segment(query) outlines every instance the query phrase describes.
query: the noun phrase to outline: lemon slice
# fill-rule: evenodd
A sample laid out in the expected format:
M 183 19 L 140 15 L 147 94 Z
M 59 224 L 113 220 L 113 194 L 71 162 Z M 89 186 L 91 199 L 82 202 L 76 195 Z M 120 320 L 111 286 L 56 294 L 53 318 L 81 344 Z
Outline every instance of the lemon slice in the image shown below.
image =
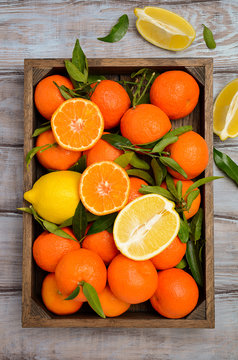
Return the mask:
M 194 29 L 190 23 L 175 13 L 158 7 L 146 7 L 143 9 L 139 8 L 135 8 L 134 12 L 137 17 L 136 25 L 137 29 L 144 39 L 159 47 L 169 50 L 175 51 L 179 51 L 183 50 L 188 47 L 192 43 L 195 38 L 196 34 Z
M 180 221 L 179 215 L 174 209 L 175 204 L 162 196 L 155 194 L 148 194 L 138 198 L 128 204 L 118 215 L 114 224 L 113 232 L 115 243 L 118 249 L 127 257 L 134 260 L 144 260 L 149 259 L 161 252 L 173 241 L 179 231 Z
M 238 136 L 238 79 L 235 79 L 226 85 L 217 97 L 214 104 L 213 113 L 213 121 L 214 133 L 219 136 L 222 141 L 227 139 L 229 137 L 233 138 Z

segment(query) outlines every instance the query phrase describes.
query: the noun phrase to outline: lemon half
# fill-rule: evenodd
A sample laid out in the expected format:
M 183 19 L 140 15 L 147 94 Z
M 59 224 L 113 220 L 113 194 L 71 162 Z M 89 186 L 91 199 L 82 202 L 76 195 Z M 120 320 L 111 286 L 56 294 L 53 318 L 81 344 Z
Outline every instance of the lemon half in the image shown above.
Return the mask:
M 144 39 L 159 47 L 169 50 L 176 51 L 180 51 L 186 49 L 192 43 L 195 38 L 196 34 L 194 29 L 190 23 L 180 16 L 168 10 L 157 7 L 146 7 L 142 9 L 140 8 L 135 8 L 134 12 L 137 17 L 136 25 L 137 29 Z
M 156 194 L 149 194 L 140 197 L 129 203 L 118 215 L 114 224 L 113 233 L 116 246 L 120 250 L 122 254 L 131 259 L 139 261 L 149 259 L 161 252 L 172 242 L 178 233 L 180 224 L 180 219 L 178 214 L 174 208 L 175 204 L 164 197 Z
M 219 94 L 216 99 L 214 104 L 213 111 L 213 121 L 214 133 L 219 136 L 222 141 L 225 140 L 229 137 L 233 138 L 238 136 L 238 79 L 235 79 L 226 85 Z

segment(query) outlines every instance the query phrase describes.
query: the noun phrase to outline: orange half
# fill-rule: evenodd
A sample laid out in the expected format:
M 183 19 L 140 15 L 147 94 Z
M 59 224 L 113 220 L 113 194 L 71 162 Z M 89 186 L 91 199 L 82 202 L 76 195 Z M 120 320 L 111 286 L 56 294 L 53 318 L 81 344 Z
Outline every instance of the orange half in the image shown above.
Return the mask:
M 92 213 L 98 215 L 103 215 L 112 213 L 121 210 L 126 204 L 128 200 L 130 187 L 130 180 L 125 170 L 117 164 L 111 161 L 102 161 L 90 165 L 83 173 L 80 180 L 79 191 L 81 200 L 86 209 Z
M 63 148 L 73 151 L 83 151 L 92 148 L 100 138 L 103 132 L 104 127 L 104 123 L 102 115 L 97 105 L 90 101 L 82 98 L 76 98 L 64 101 L 53 114 L 51 120 L 51 124 L 54 135 L 57 142 Z

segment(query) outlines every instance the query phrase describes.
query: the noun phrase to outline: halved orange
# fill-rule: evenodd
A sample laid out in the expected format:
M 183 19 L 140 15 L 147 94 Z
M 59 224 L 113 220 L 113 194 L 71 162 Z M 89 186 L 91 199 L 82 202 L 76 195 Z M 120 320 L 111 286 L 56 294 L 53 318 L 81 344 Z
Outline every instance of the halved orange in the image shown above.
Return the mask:
M 75 98 L 64 101 L 53 114 L 51 120 L 51 124 L 54 135 L 57 142 L 63 148 L 73 151 L 81 151 L 89 149 L 95 145 L 102 135 L 104 127 L 104 123 L 102 115 L 97 105 L 90 101 L 82 98 Z
M 114 162 L 110 161 L 102 161 L 90 165 L 83 173 L 80 180 L 79 191 L 81 200 L 86 209 L 92 213 L 98 215 L 103 215 L 112 213 L 122 209 L 126 204 L 128 200 L 130 187 L 130 180 L 125 170 L 120 166 Z

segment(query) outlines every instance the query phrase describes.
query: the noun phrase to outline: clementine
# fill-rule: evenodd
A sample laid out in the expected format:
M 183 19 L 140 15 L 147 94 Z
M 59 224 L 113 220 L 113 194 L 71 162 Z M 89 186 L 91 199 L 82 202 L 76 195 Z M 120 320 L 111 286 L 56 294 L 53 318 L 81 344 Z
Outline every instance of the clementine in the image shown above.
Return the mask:
M 148 185 L 144 180 L 134 177 L 130 177 L 130 190 L 129 194 L 128 203 L 132 201 L 138 197 L 143 195 L 139 192 L 139 190 L 141 187 L 141 185 Z
M 108 286 L 106 286 L 104 290 L 98 295 L 104 314 L 108 317 L 114 317 L 118 316 L 122 314 L 129 309 L 130 305 L 130 304 L 118 299 L 119 298 L 115 297 Z
M 174 240 L 172 242 L 167 248 L 157 255 L 150 259 L 156 268 L 157 269 L 161 270 L 168 269 L 174 267 L 181 261 L 185 254 L 186 250 L 186 243 L 182 243 L 179 238 L 177 235 Z

